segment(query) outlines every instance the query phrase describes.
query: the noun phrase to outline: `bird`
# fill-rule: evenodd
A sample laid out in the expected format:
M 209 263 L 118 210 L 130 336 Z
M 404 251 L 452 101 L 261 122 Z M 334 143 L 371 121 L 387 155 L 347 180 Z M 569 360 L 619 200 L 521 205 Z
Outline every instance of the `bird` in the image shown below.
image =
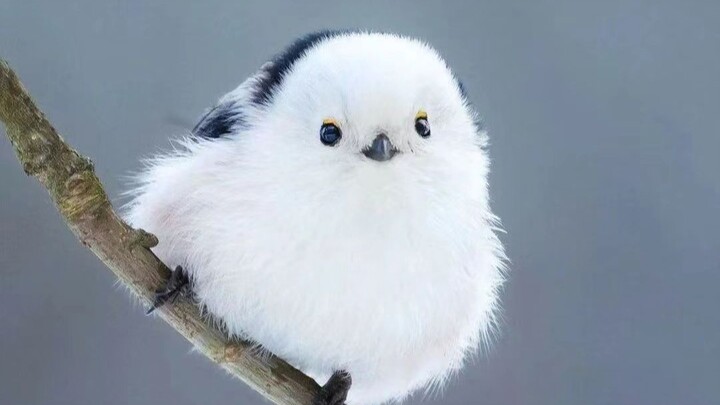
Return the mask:
M 506 277 L 506 257 L 499 237 L 500 221 L 490 208 L 488 136 L 462 85 L 438 51 L 421 39 L 385 32 L 341 30 L 316 32 L 300 37 L 206 111 L 193 130 L 174 141 L 172 149 L 149 158 L 134 180 L 124 215 L 130 224 L 158 236 L 159 244 L 152 250 L 165 264 L 176 269 L 164 291 L 160 291 L 155 305 L 161 305 L 187 284 L 196 300 L 231 336 L 248 340 L 279 356 L 319 382 L 327 381 L 315 402 L 322 405 L 365 405 L 404 400 L 414 392 L 438 390 L 494 338 L 500 318 L 500 296 Z

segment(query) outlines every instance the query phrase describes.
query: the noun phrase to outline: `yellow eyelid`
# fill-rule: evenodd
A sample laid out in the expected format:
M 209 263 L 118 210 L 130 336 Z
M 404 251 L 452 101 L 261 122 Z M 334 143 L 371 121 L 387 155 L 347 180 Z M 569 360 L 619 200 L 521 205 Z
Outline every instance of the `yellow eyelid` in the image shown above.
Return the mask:
M 416 115 L 415 119 L 427 119 L 428 117 L 427 113 L 423 110 L 420 110 Z
M 323 125 L 333 125 L 337 127 L 339 127 L 338 123 L 334 119 L 330 118 L 327 118 L 323 120 Z

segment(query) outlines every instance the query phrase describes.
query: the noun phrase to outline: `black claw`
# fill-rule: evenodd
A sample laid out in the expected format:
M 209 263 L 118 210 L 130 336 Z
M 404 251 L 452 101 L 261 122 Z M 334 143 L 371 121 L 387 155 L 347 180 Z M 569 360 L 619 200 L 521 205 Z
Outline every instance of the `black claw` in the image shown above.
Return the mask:
M 318 397 L 314 400 L 314 405 L 344 405 L 347 395 L 352 384 L 352 379 L 350 375 L 347 371 L 335 371 L 324 386 L 322 387 Z
M 154 300 L 152 305 L 146 313 L 148 316 L 156 309 L 162 306 L 168 302 L 174 302 L 180 294 L 184 295 L 188 293 L 190 285 L 190 281 L 188 275 L 181 266 L 177 266 L 168 279 L 163 287 L 156 291 Z

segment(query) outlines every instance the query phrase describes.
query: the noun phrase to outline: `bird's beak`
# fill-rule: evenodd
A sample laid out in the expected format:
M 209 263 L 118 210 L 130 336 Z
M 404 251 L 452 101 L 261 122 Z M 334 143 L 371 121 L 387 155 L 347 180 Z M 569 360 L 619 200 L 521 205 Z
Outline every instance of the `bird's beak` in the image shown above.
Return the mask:
M 390 160 L 397 152 L 397 150 L 385 134 L 380 134 L 373 140 L 372 144 L 363 150 L 363 154 L 369 158 L 379 162 Z

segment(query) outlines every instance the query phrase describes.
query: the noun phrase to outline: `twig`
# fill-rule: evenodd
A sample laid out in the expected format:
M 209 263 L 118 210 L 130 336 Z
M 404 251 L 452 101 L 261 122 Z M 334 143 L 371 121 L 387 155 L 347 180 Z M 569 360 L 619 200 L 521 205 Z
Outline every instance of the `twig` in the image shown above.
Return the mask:
M 131 228 L 115 213 L 90 161 L 69 147 L 34 103 L 16 75 L 4 60 L 0 59 L 0 121 L 5 123 L 8 136 L 26 173 L 37 178 L 47 190 L 66 223 L 81 242 L 98 256 L 132 292 L 147 304 L 151 302 L 155 291 L 169 275 L 171 271 L 148 249 L 157 243 L 157 238 L 145 232 Z M 181 297 L 173 304 L 168 304 L 157 311 L 160 317 L 192 343 L 199 351 L 276 404 L 289 405 L 310 405 L 320 388 L 316 382 L 278 357 L 261 355 L 247 342 L 228 339 L 225 333 L 213 326 L 203 318 L 197 306 L 186 298 Z

